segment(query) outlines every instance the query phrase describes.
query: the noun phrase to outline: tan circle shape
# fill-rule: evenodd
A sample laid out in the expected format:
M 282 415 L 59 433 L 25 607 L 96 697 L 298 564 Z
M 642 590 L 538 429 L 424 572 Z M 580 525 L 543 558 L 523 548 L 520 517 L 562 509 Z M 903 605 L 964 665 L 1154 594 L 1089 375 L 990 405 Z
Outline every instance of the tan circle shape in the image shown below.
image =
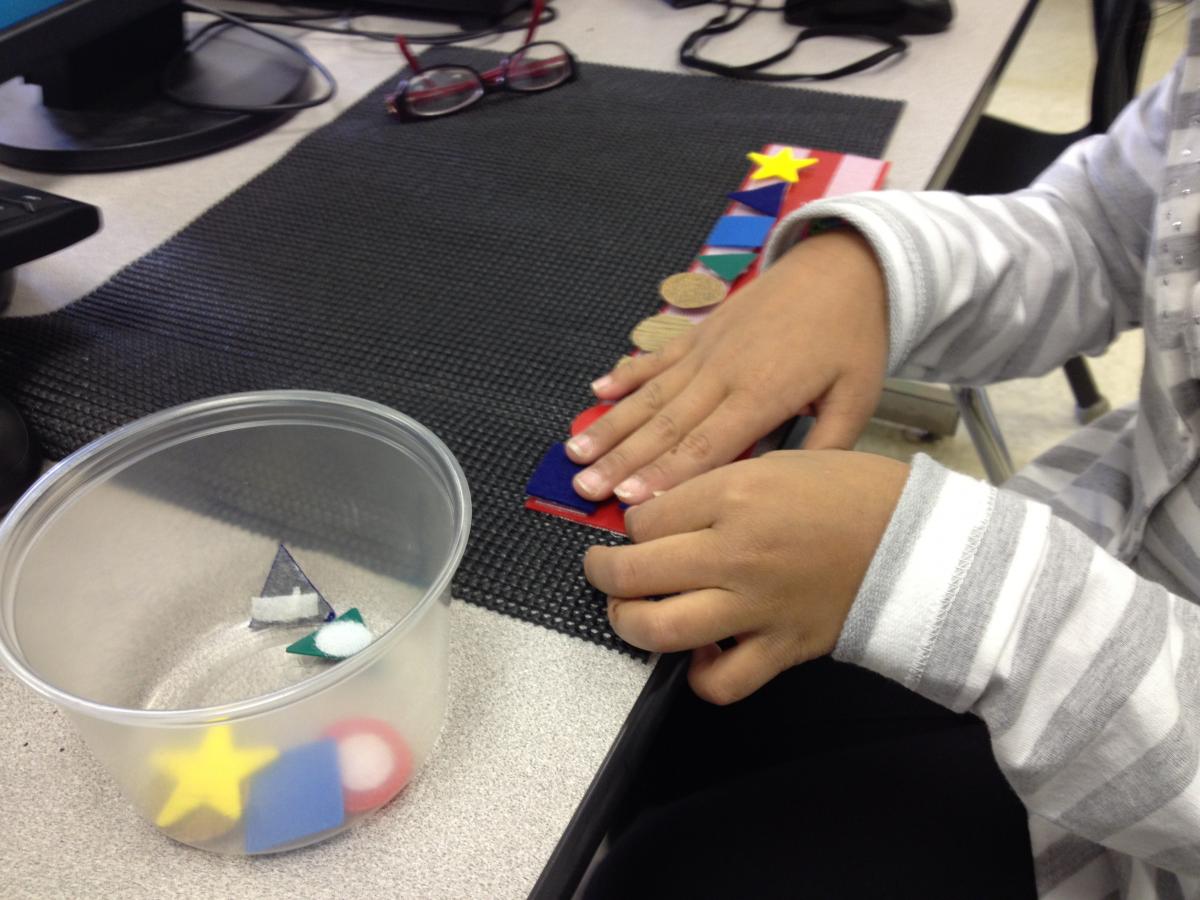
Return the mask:
M 725 283 L 716 277 L 699 272 L 685 272 L 669 276 L 660 284 L 660 294 L 665 301 L 673 306 L 683 309 L 693 309 L 709 307 L 721 302 L 727 294 Z
M 666 314 L 659 314 L 643 320 L 634 328 L 630 336 L 633 344 L 643 351 L 652 352 L 660 349 L 675 338 L 685 333 L 695 325 L 692 321 L 682 316 Z

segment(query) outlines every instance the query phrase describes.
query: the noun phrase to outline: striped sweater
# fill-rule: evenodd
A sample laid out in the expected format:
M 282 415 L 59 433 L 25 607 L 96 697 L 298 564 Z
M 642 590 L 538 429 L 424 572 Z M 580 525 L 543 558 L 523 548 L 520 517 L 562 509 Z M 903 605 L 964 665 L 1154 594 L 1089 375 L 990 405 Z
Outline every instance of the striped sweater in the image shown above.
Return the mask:
M 769 262 L 802 236 L 810 220 L 839 216 L 868 237 L 882 265 L 889 285 L 890 373 L 904 377 L 974 385 L 1051 371 L 1076 354 L 1100 352 L 1123 329 L 1142 326 L 1147 345 L 1138 404 L 1109 414 L 1039 459 L 998 491 L 919 457 L 843 630 L 834 656 L 869 667 L 954 710 L 975 712 L 987 722 L 998 762 L 1028 809 L 1039 893 L 1047 898 L 1200 897 L 1200 471 L 1200 69 L 1200 10 L 1194 2 L 1189 51 L 1169 77 L 1127 109 L 1106 136 L 1087 139 L 1067 151 L 1030 189 L 1001 197 L 966 197 L 944 192 L 863 194 L 813 203 L 780 224 L 765 253 Z

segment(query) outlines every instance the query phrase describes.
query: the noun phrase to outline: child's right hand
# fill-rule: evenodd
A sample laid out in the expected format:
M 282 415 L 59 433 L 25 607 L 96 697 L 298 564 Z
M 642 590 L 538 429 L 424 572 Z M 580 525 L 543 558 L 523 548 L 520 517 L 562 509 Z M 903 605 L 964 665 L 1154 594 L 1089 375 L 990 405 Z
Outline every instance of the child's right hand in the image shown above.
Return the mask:
M 879 265 L 867 242 L 855 230 L 839 229 L 802 241 L 702 323 L 658 352 L 639 356 L 595 381 L 592 388 L 599 399 L 622 402 L 566 445 L 573 460 L 590 466 L 575 477 L 575 487 L 585 498 L 602 499 L 614 492 L 625 503 L 636 504 L 693 476 L 733 460 L 745 448 L 791 418 L 809 409 L 817 419 L 805 442 L 805 449 L 850 449 L 876 408 L 882 389 L 888 351 L 886 287 Z

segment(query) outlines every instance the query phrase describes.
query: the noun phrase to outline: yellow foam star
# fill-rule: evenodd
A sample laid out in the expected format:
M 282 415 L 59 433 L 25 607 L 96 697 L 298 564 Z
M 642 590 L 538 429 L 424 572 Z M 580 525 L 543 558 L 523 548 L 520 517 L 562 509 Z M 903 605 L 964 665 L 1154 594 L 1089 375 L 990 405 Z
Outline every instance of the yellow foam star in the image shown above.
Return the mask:
M 165 828 L 177 822 L 196 809 L 207 807 L 236 822 L 242 814 L 241 782 L 247 777 L 275 760 L 280 753 L 273 747 L 237 749 L 233 746 L 231 729 L 227 726 L 217 726 L 207 731 L 199 747 L 188 751 L 159 751 L 150 760 L 154 766 L 175 780 L 175 787 L 156 819 L 156 825 Z
M 798 181 L 798 171 L 818 163 L 818 159 L 812 157 L 804 158 L 797 158 L 793 156 L 791 148 L 784 148 L 771 155 L 754 152 L 747 153 L 747 157 L 760 166 L 751 174 L 751 180 L 758 180 L 775 177 L 794 183 Z

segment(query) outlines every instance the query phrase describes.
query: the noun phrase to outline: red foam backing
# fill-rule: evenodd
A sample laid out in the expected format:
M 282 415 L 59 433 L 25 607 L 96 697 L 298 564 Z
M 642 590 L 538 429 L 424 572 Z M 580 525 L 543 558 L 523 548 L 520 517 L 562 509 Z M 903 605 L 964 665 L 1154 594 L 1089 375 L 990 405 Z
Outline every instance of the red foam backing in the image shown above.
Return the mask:
M 570 435 L 575 437 L 613 408 L 613 403 L 604 402 L 592 406 L 577 415 L 573 420 L 570 427 Z

